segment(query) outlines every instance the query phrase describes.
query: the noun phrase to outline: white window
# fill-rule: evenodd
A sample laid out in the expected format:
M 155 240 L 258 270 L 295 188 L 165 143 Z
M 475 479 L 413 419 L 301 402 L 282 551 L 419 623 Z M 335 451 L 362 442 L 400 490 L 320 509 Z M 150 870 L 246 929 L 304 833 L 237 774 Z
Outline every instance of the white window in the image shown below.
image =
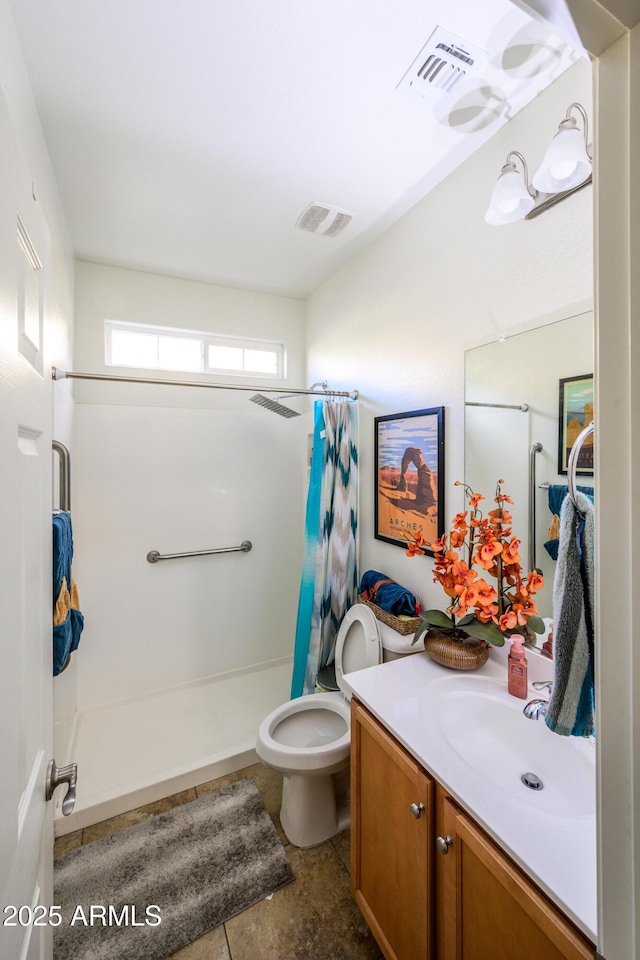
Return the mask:
M 105 320 L 105 365 L 186 372 L 230 374 L 240 376 L 256 376 L 281 379 L 285 377 L 285 349 L 282 343 L 211 334 L 202 332 Z

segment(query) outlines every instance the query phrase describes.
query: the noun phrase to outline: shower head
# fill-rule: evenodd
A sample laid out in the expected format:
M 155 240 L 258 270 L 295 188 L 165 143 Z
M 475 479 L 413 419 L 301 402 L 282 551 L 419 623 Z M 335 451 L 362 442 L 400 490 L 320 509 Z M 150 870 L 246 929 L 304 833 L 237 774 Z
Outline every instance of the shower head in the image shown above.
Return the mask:
M 301 415 L 296 411 L 278 402 L 277 399 L 273 399 L 260 394 L 256 394 L 250 398 L 251 401 L 283 417 L 289 418 Z

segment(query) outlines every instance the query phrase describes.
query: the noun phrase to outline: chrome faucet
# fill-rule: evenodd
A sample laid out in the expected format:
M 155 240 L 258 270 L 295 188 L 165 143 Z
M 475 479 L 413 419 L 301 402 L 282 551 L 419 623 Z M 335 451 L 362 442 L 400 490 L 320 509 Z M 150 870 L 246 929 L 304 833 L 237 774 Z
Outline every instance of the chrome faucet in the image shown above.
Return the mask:
M 523 714 L 530 719 L 537 719 L 546 716 L 549 704 L 549 700 L 539 699 L 533 699 L 527 703 L 523 709 Z M 547 689 L 550 695 L 553 685 L 553 681 L 543 681 L 541 682 L 534 682 L 532 685 L 535 690 L 541 691 Z

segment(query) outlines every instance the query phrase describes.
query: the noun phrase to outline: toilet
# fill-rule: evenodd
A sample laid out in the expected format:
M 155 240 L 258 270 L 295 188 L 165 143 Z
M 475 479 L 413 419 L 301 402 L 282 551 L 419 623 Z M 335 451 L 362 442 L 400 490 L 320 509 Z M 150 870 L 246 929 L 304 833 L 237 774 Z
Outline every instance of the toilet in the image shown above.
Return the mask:
M 340 626 L 335 648 L 335 678 L 338 690 L 329 692 L 316 692 L 289 701 L 273 710 L 260 725 L 255 750 L 263 763 L 284 775 L 280 820 L 287 838 L 298 847 L 309 847 L 323 842 L 349 826 L 350 689 L 343 679 L 345 674 L 424 650 L 424 643 L 411 644 L 414 635 L 404 636 L 377 620 L 369 607 L 357 602 L 349 609 Z

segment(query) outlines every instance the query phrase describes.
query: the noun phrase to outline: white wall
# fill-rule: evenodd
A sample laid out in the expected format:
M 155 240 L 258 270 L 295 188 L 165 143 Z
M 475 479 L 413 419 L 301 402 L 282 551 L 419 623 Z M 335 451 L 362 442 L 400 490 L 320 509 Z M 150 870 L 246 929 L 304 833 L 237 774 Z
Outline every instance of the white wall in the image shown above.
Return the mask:
M 33 179 L 35 196 L 45 216 L 51 239 L 51 282 L 48 292 L 48 305 L 44 349 L 47 365 L 69 364 L 73 331 L 73 254 L 67 227 L 31 89 L 7 1 L 0 0 L 0 95 L 6 103 L 11 121 L 0 126 L 0 143 L 15 145 L 22 154 Z M 54 680 L 54 703 L 56 719 L 55 740 L 55 755 L 60 760 L 65 754 L 75 709 L 75 663 Z M 73 418 L 73 401 L 68 386 L 55 384 L 53 388 L 53 437 L 71 446 Z
M 78 660 L 78 704 L 83 708 L 292 655 L 302 547 L 308 414 L 288 421 L 249 402 L 250 393 L 119 384 L 80 383 L 78 391 L 76 445 L 78 453 L 76 569 L 86 621 L 82 652 Z M 304 386 L 304 337 L 303 304 L 297 301 L 93 264 L 76 264 L 77 335 L 74 369 L 173 378 L 175 374 L 155 371 L 116 370 L 104 367 L 104 319 L 110 318 L 286 341 L 290 386 Z M 247 539 L 254 543 L 252 552 L 149 563 L 145 555 L 152 549 L 167 553 L 236 545 Z M 285 402 L 303 410 L 305 399 Z
M 376 568 L 406 585 L 431 606 L 441 605 L 444 598 L 422 561 L 409 560 L 399 548 L 374 539 L 374 416 L 445 405 L 445 443 L 446 523 L 461 506 L 461 494 L 453 485 L 464 473 L 464 349 L 496 338 L 503 332 L 515 331 L 581 312 L 592 306 L 592 191 L 589 187 L 537 219 L 502 227 L 487 226 L 483 219 L 493 185 L 509 150 L 519 149 L 535 169 L 570 102 L 577 100 L 591 111 L 591 67 L 581 60 L 527 107 L 511 123 L 398 222 L 382 238 L 313 293 L 307 302 L 307 345 L 310 378 L 323 370 L 336 386 L 360 389 L 361 569 Z

